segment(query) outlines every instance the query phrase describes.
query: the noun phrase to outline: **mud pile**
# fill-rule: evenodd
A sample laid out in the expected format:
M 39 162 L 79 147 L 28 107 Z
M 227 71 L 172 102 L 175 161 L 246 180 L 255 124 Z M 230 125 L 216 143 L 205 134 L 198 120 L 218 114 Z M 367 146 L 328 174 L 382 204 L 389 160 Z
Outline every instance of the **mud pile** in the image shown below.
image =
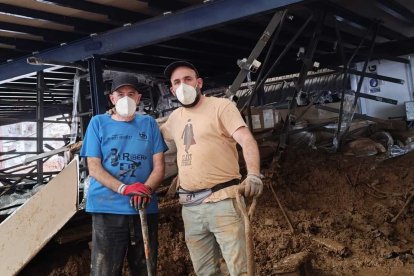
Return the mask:
M 414 152 L 384 161 L 383 155 L 359 158 L 329 153 L 318 150 L 302 150 L 285 151 L 285 159 L 279 168 L 266 168 L 269 176 L 273 172 L 273 178 L 266 180 L 264 193 L 257 205 L 252 223 L 257 275 L 275 275 L 289 272 L 283 269 L 282 260 L 293 256 L 306 255 L 306 266 L 302 266 L 305 275 L 414 275 L 414 200 L 411 201 L 414 190 Z M 180 213 L 181 208 L 176 200 L 160 199 L 160 217 L 158 275 L 194 275 L 191 263 L 184 240 L 184 231 Z M 55 247 L 38 255 L 20 275 L 88 275 L 90 252 L 86 242 L 73 245 L 69 248 Z M 292 225 L 293 233 L 268 185 L 273 185 L 276 194 Z
M 281 272 L 279 261 L 296 253 L 306 252 L 309 260 L 307 275 L 414 275 L 414 204 L 410 197 L 414 191 L 414 153 L 386 160 L 381 155 L 361 158 L 312 150 L 296 150 L 286 152 L 286 158 L 280 168 L 266 168 L 275 174 L 273 179 L 267 179 L 264 193 L 258 203 L 252 223 L 253 227 L 257 275 L 274 275 Z M 161 217 L 159 275 L 193 275 L 191 265 L 184 242 L 183 226 L 180 217 L 180 208 L 173 201 L 161 202 L 162 210 Z M 293 227 L 293 233 L 276 200 L 268 185 L 273 185 L 275 192 Z

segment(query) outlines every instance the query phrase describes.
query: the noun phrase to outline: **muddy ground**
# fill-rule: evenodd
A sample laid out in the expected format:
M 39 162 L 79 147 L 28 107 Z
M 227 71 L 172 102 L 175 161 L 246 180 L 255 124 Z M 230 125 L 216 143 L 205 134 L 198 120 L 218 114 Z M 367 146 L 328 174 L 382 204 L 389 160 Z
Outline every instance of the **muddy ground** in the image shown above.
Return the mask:
M 281 268 L 278 262 L 292 254 L 302 252 L 307 254 L 309 260 L 306 266 L 306 275 L 414 275 L 414 202 L 410 201 L 414 186 L 414 152 L 402 156 L 384 160 L 385 155 L 358 158 L 341 154 L 333 154 L 320 150 L 302 149 L 285 152 L 285 159 L 280 168 L 267 168 L 275 173 L 272 179 L 267 178 L 264 193 L 257 205 L 252 223 L 257 275 L 277 275 Z M 188 253 L 184 241 L 184 232 L 180 212 L 180 207 L 175 200 L 164 200 L 160 204 L 160 244 L 158 264 L 158 275 L 194 275 Z M 60 246 L 51 246 L 43 251 L 22 271 L 21 275 L 88 275 L 90 252 L 86 242 L 78 242 Z M 294 232 L 292 232 L 268 185 L 273 185 L 280 202 L 290 219 Z M 405 204 L 406 206 L 398 217 L 396 217 Z

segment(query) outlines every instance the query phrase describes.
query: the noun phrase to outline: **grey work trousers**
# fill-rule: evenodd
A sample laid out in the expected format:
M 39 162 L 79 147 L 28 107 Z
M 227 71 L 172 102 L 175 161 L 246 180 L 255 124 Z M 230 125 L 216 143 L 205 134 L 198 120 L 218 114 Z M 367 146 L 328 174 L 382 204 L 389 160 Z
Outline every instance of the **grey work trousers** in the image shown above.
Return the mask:
M 186 207 L 182 207 L 182 216 L 184 221 L 185 231 L 185 239 L 196 274 L 200 276 L 204 276 L 221 275 L 219 267 L 219 262 L 222 254 L 231 276 L 247 275 L 247 258 L 244 222 L 241 213 L 237 205 L 236 199 L 226 199 L 221 201 L 213 203 L 203 203 L 196 206 Z
M 139 215 L 125 215 L 92 213 L 92 249 L 91 272 L 91 276 L 116 276 L 121 275 L 125 257 L 127 258 L 131 275 L 147 275 L 147 271 L 140 219 Z M 147 214 L 147 219 L 149 231 L 150 247 L 152 258 L 152 265 L 153 275 L 156 275 L 158 243 L 158 214 Z M 135 242 L 134 246 L 131 241 Z

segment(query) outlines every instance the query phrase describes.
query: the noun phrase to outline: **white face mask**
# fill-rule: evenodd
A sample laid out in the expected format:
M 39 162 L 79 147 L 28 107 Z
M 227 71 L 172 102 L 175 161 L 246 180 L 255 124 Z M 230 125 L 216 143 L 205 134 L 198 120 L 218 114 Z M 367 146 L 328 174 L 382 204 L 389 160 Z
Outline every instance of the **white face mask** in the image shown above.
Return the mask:
M 186 106 L 191 105 L 196 101 L 197 95 L 197 90 L 192 86 L 188 85 L 184 83 L 181 83 L 179 87 L 176 89 L 175 93 L 178 100 L 182 105 Z
M 126 117 L 124 118 L 131 117 L 135 113 L 137 105 L 135 101 L 131 98 L 127 96 L 124 96 L 116 102 L 115 106 L 117 114 L 118 114 L 122 117 Z

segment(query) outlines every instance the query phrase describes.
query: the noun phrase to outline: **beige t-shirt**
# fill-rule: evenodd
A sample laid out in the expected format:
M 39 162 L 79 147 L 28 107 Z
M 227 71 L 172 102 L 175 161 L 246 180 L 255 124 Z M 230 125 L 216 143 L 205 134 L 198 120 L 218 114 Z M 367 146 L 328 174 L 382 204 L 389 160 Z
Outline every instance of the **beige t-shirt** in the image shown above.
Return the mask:
M 213 187 L 218 184 L 226 182 L 233 179 L 240 179 L 241 176 L 239 171 L 238 156 L 235 140 L 231 137 L 238 128 L 246 126 L 236 106 L 232 102 L 227 99 L 210 97 L 204 97 L 200 106 L 193 108 L 178 108 L 170 115 L 167 121 L 162 127 L 163 134 L 165 139 L 173 139 L 177 147 L 177 162 L 179 173 L 180 187 L 187 190 L 194 191 Z M 204 201 L 218 201 L 230 197 L 230 191 L 236 187 L 219 190 Z

